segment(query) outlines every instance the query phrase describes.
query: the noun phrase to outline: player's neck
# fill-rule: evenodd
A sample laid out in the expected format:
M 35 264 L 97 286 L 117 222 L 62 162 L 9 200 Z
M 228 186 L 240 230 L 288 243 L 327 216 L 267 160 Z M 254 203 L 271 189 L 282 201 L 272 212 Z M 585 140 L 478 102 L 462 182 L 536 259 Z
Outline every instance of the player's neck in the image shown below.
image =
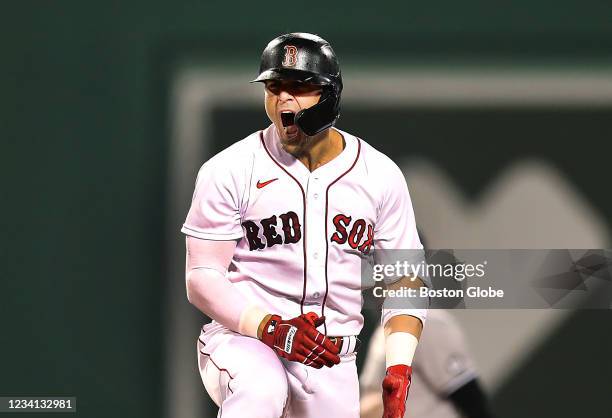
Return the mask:
M 329 129 L 314 137 L 307 148 L 302 150 L 302 152 L 295 157 L 306 166 L 311 172 L 336 158 L 344 149 L 344 139 L 340 133 L 333 129 Z

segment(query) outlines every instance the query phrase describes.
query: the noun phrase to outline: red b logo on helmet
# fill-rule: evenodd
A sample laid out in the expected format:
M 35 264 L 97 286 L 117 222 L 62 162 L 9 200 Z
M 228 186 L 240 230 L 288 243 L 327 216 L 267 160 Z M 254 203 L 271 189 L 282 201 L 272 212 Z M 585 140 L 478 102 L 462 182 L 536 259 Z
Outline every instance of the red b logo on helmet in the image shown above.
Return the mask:
M 292 45 L 288 45 L 284 46 L 285 53 L 282 65 L 286 67 L 292 67 L 296 65 L 297 63 L 297 53 L 298 51 L 296 47 Z

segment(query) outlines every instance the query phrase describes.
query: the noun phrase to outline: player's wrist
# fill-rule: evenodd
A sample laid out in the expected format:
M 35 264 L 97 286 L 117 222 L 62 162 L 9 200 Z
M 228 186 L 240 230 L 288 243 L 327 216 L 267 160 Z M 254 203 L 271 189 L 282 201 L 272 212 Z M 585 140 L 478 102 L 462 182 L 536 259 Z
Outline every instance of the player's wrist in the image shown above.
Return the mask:
M 259 338 L 259 330 L 262 324 L 269 315 L 267 312 L 255 305 L 248 305 L 242 312 L 240 316 L 239 325 L 239 332 L 243 335 L 249 336 L 255 338 Z
M 385 362 L 387 369 L 391 366 L 398 365 L 412 366 L 412 362 L 418 343 L 418 339 L 413 334 L 405 332 L 393 332 L 385 337 Z

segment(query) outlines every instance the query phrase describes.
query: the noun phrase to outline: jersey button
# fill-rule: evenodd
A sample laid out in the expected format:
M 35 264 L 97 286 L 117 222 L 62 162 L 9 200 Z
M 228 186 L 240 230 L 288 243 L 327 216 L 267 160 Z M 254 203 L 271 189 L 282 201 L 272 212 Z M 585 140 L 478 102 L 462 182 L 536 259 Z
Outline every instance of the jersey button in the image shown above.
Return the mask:
M 318 193 L 316 193 L 312 196 L 316 199 L 318 199 L 318 195 L 319 197 Z
M 313 298 L 318 299 L 320 297 L 320 293 L 318 292 L 316 292 L 313 294 Z
M 313 255 L 314 259 L 318 259 L 318 254 L 316 251 Z

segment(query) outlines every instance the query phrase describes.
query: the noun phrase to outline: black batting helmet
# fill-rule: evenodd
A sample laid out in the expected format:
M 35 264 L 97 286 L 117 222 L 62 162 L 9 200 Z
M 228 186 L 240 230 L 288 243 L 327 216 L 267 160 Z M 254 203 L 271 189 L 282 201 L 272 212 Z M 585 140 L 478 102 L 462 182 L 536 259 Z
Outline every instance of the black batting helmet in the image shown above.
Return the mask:
M 295 115 L 294 122 L 307 135 L 312 136 L 334 125 L 339 116 L 341 91 L 343 86 L 338 60 L 330 44 L 319 36 L 307 33 L 288 33 L 280 36 L 269 42 L 262 54 L 259 75 L 253 82 L 264 82 L 268 80 L 293 80 L 320 85 L 323 90 L 319 102 L 310 108 L 301 110 Z

